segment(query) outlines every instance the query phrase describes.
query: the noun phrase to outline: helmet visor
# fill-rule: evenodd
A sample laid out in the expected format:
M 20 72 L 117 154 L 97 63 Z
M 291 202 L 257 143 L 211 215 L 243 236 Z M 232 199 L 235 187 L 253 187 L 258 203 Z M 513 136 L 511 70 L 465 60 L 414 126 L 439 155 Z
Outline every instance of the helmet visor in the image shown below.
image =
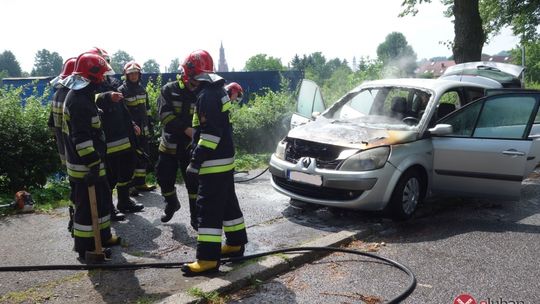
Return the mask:
M 75 75 L 71 75 L 60 81 L 61 84 L 66 87 L 73 90 L 79 90 L 84 88 L 89 85 L 91 81 L 85 78 L 80 75 L 74 74 Z
M 115 72 L 109 63 L 107 63 L 107 66 L 108 70 L 103 74 L 106 76 L 111 76 L 116 74 Z

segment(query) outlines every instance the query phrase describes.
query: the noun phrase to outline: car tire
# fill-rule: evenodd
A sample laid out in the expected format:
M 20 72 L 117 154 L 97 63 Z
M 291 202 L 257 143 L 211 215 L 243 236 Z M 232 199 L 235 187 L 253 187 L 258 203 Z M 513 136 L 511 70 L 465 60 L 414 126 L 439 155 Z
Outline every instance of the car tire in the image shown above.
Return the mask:
M 393 220 L 400 221 L 408 220 L 412 217 L 418 206 L 423 200 L 425 193 L 425 182 L 423 176 L 416 170 L 408 170 L 401 176 L 394 189 L 390 200 L 388 204 L 388 209 L 390 216 Z

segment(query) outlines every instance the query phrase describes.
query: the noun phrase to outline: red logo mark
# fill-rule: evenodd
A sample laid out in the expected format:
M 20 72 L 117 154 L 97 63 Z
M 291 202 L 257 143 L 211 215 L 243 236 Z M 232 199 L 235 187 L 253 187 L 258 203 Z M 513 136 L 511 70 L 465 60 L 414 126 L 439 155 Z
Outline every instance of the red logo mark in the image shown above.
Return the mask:
M 461 294 L 463 295 L 459 295 L 454 301 L 454 304 L 475 304 L 477 303 L 475 299 L 471 296 L 467 294 Z

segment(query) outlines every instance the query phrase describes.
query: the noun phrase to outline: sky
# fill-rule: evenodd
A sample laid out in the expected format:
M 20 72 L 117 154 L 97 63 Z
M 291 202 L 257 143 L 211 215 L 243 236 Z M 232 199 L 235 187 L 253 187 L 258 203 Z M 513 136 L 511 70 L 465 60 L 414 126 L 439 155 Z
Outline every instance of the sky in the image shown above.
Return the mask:
M 332 1 L 308 0 L 207 0 L 203 1 L 167 0 L 142 1 L 108 0 L 79 1 L 75 0 L 1 0 L 0 4 L 2 37 L 0 41 L 0 51 L 9 50 L 13 52 L 24 71 L 31 72 L 36 52 L 42 49 L 58 52 L 64 59 L 75 56 L 95 46 L 105 49 L 111 55 L 119 50 L 124 50 L 142 64 L 149 59 L 155 59 L 163 69 L 175 58 L 182 60 L 192 51 L 199 49 L 207 50 L 212 56 L 217 67 L 220 43 L 224 46 L 226 59 L 230 70 L 241 71 L 249 57 L 262 53 L 280 59 L 286 66 L 296 54 L 301 55 L 320 51 L 328 59 L 336 58 L 345 59 L 351 64 L 353 56 L 376 58 L 376 48 L 390 32 L 402 32 L 417 55 L 418 59 L 452 55 L 451 51 L 439 42 L 454 40 L 452 19 L 443 17 L 444 6 L 437 1 L 419 6 L 419 13 L 414 17 L 398 18 L 403 0 L 336 0 Z M 504 30 L 484 47 L 483 52 L 491 55 L 514 48 L 518 43 L 518 38 L 512 35 L 510 30 Z

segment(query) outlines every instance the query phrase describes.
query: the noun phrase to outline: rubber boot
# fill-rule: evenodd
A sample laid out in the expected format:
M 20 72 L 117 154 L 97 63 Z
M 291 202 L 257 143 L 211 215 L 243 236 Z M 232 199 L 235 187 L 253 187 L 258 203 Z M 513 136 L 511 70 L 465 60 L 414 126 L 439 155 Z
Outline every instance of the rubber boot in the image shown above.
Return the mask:
M 154 185 L 149 185 L 145 183 L 145 184 L 140 185 L 135 187 L 136 189 L 136 190 L 145 192 L 152 191 L 156 189 L 156 186 Z
M 111 220 L 114 221 L 121 221 L 125 220 L 125 214 L 120 212 L 112 203 L 111 205 Z
M 167 204 L 164 211 L 164 215 L 160 218 L 163 223 L 170 221 L 174 214 L 174 213 L 180 209 L 180 203 L 176 195 L 176 194 L 173 195 L 165 197 L 165 201 Z
M 118 199 L 117 208 L 122 212 L 127 212 L 131 213 L 136 212 L 140 212 L 143 208 L 144 210 L 144 205 L 139 203 L 135 203 L 134 201 L 130 199 L 129 194 L 129 188 L 127 187 L 118 187 L 117 189 Z
M 116 235 L 112 235 L 110 239 L 104 242 L 102 242 L 102 246 L 107 247 L 115 246 L 120 245 L 121 245 L 122 241 L 121 237 L 119 237 Z
M 205 275 L 219 272 L 219 265 L 218 261 L 197 260 L 196 262 L 191 263 L 183 265 L 181 269 L 185 276 L 191 277 L 192 276 Z
M 140 196 L 140 194 L 138 190 L 134 187 L 131 187 L 129 190 L 129 195 L 132 197 L 136 197 Z
M 221 257 L 224 258 L 236 257 L 240 257 L 244 255 L 245 247 L 245 245 L 236 246 L 232 246 L 226 244 L 221 247 Z

